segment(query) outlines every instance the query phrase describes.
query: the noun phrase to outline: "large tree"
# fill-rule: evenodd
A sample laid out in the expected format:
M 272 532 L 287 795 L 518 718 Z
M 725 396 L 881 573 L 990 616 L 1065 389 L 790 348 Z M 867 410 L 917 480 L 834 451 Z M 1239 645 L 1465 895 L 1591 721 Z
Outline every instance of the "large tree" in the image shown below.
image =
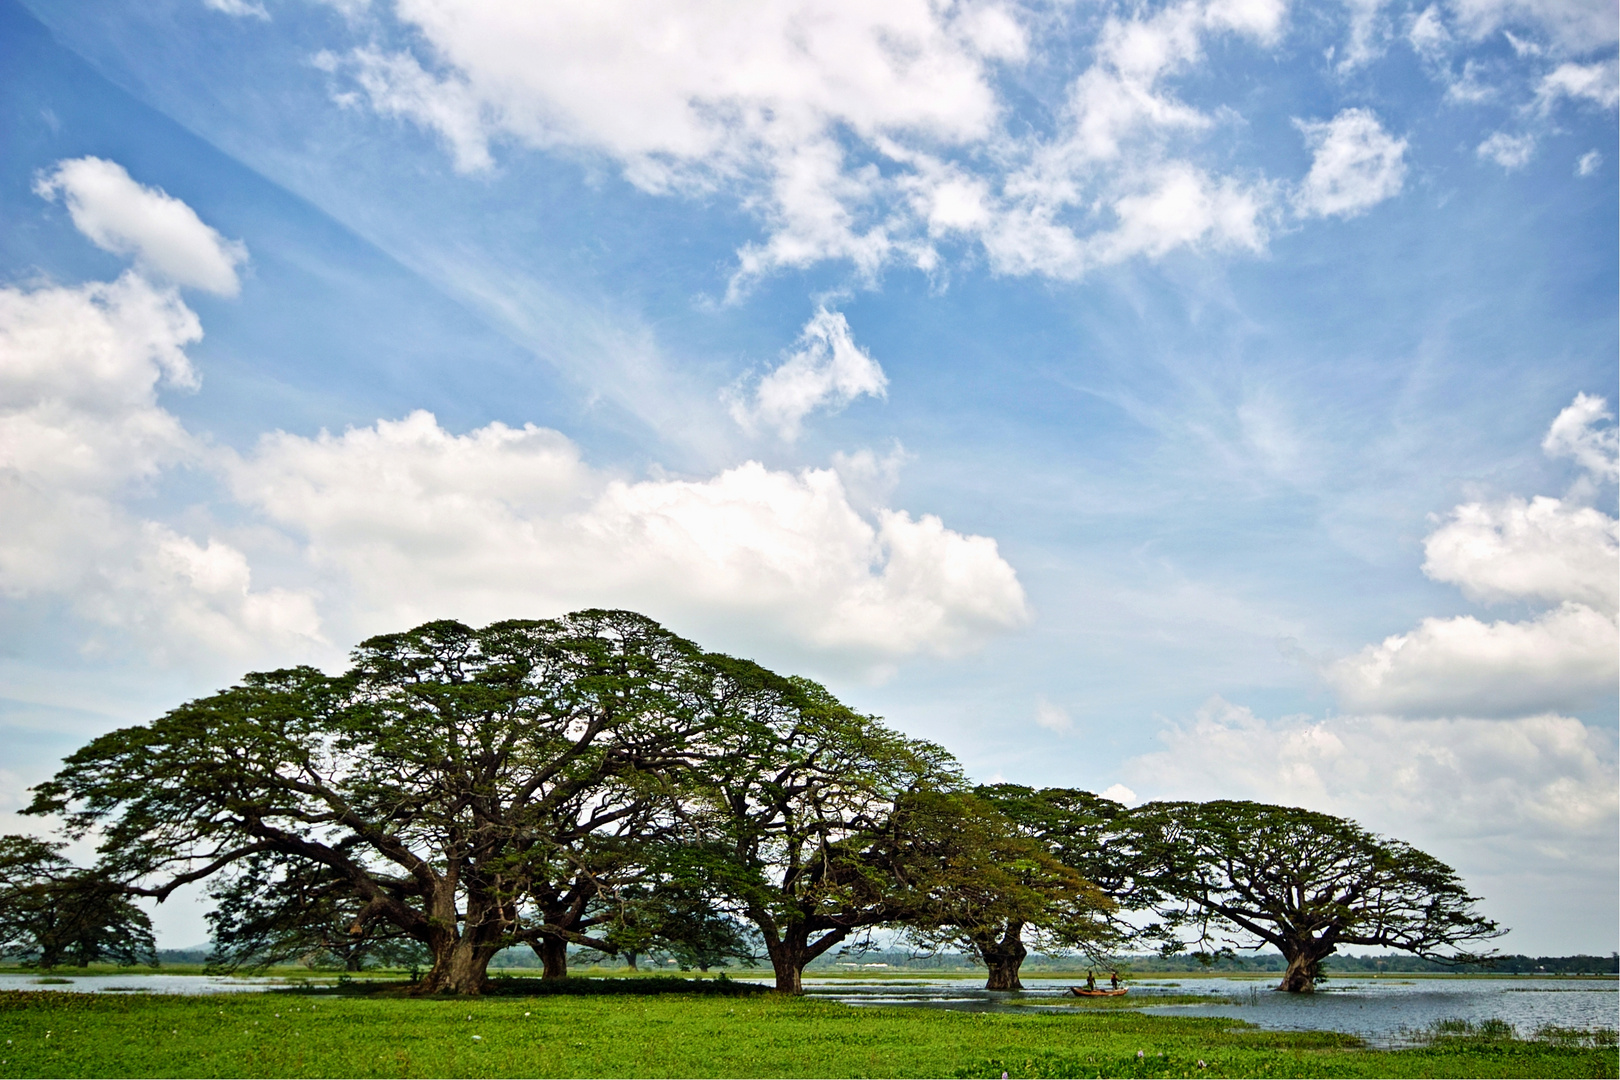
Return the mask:
M 150 920 L 116 884 L 91 871 L 78 868 L 61 854 L 62 844 L 24 836 L 0 836 L 0 952 L 18 956 L 47 969 L 69 961 L 83 968 L 96 961 L 110 961 L 121 965 L 156 964 L 155 943 Z
M 988 967 L 987 990 L 1022 990 L 1019 970 L 1029 951 L 1025 933 L 1041 951 L 1097 950 L 1117 942 L 1119 935 L 1109 917 L 1116 905 L 1081 874 L 1055 857 L 1046 844 L 979 794 L 924 790 L 902 795 L 893 815 L 889 850 L 902 887 L 894 901 L 913 939 L 928 947 L 953 946 L 963 949 Z
M 556 620 L 503 622 L 478 630 L 448 620 L 369 640 L 356 649 L 352 670 L 334 679 L 308 667 L 246 677 L 239 686 L 180 707 L 153 723 L 106 734 L 69 757 L 56 777 L 39 787 L 29 813 L 62 815 L 71 836 L 101 830 L 104 870 L 134 893 L 159 897 L 253 857 L 300 861 L 342 881 L 359 901 L 354 923 L 363 929 L 378 920 L 426 946 L 434 960 L 421 992 L 478 993 L 493 954 L 510 944 L 536 944 L 550 966 L 570 941 L 601 945 L 581 929 L 592 899 L 613 885 L 614 874 L 641 872 L 624 855 L 626 824 L 645 829 L 664 819 L 650 806 L 672 800 L 685 769 L 715 752 L 728 723 L 726 690 L 699 648 L 633 612 L 585 611 Z
M 1289 964 L 1278 990 L 1309 993 L 1322 978 L 1322 960 L 1345 945 L 1395 948 L 1436 960 L 1461 963 L 1482 959 L 1462 947 L 1498 937 L 1506 931 L 1472 909 L 1477 897 L 1469 895 L 1453 869 L 1409 844 L 1370 833 L 1352 821 L 1303 809 L 1239 801 L 1149 803 L 1131 813 L 1132 837 L 1121 843 L 1149 880 L 1169 948 L 1259 948 L 1269 944 L 1280 951 Z
M 693 794 L 687 799 L 688 818 L 697 838 L 692 851 L 706 854 L 706 879 L 719 907 L 749 920 L 759 931 L 780 992 L 800 993 L 804 966 L 858 931 L 904 918 L 903 889 L 887 851 L 896 801 L 908 791 L 961 786 L 957 764 L 940 746 L 903 737 L 871 717 L 850 711 L 819 685 L 804 679 L 783 679 L 739 666 L 732 673 L 736 687 L 736 742 L 696 771 Z

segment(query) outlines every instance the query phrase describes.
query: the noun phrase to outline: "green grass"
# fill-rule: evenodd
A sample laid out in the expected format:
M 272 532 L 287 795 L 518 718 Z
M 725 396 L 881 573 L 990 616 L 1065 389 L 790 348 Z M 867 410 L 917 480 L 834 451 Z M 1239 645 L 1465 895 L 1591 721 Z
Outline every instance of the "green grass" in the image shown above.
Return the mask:
M 1037 1076 L 1616 1077 L 1618 1064 L 1614 1048 L 1478 1037 L 1447 1037 L 1408 1051 L 1375 1051 L 1339 1034 L 1266 1032 L 1232 1020 L 1156 1017 L 1115 1009 L 1024 1015 L 893 1008 L 869 1009 L 769 994 L 734 997 L 618 994 L 413 1000 L 379 994 L 259 993 L 207 997 L 0 992 L 0 1076 L 664 1076 L 719 1077 L 746 1076 Z

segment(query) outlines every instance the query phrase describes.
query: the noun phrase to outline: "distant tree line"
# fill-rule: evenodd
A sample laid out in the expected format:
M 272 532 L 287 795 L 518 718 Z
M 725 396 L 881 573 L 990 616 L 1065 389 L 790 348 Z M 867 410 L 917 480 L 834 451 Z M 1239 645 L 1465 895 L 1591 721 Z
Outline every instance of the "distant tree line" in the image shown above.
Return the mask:
M 1141 945 L 1216 958 L 1268 945 L 1287 960 L 1281 989 L 1310 991 L 1326 958 L 1345 946 L 1386 947 L 1453 963 L 1478 958 L 1466 949 L 1500 934 L 1449 867 L 1421 851 L 1326 814 L 1242 801 L 1150 803 L 1133 809 L 1081 790 L 969 784 L 949 753 L 847 708 L 820 685 L 702 649 L 634 612 L 589 610 L 552 620 L 501 622 L 478 630 L 449 620 L 365 641 L 338 677 L 306 667 L 247 675 L 238 686 L 182 705 L 152 723 L 108 733 L 71 755 L 24 812 L 58 817 L 68 838 L 99 840 L 97 866 L 79 872 L 22 849 L 0 897 L 67 898 L 88 887 L 111 911 L 208 881 L 215 965 L 228 968 L 320 956 L 349 967 L 420 956 L 420 993 L 478 994 L 502 950 L 530 949 L 547 978 L 565 977 L 571 948 L 628 960 L 658 952 L 699 968 L 756 956 L 772 965 L 778 990 L 798 993 L 806 964 L 883 928 L 903 932 L 918 949 L 962 951 L 987 967 L 990 988 L 1015 989 L 1029 949 L 1101 956 Z M 44 924 L 18 920 L 12 941 L 33 942 L 41 963 L 91 955 L 104 945 L 61 945 Z M 126 936 L 149 944 L 150 926 L 125 913 Z

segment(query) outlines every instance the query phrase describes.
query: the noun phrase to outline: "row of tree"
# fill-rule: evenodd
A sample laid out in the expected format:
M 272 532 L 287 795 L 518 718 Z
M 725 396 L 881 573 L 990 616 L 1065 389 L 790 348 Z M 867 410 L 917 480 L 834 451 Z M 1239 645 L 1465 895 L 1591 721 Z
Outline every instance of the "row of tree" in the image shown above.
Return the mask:
M 1391 946 L 1427 956 L 1470 959 L 1461 947 L 1498 935 L 1450 868 L 1417 850 L 1324 814 L 1248 803 L 1151 803 L 1133 810 L 1081 790 L 969 785 L 948 752 L 848 709 L 818 684 L 709 652 L 632 612 L 591 610 L 554 620 L 501 622 L 478 630 L 448 620 L 363 642 L 341 677 L 301 668 L 247 676 L 238 686 L 97 739 L 68 758 L 26 812 L 58 817 L 69 837 L 99 836 L 100 862 L 78 879 L 125 897 L 163 897 L 206 878 L 217 901 L 211 927 L 223 963 L 260 963 L 319 948 L 350 961 L 396 947 L 425 948 L 432 959 L 420 991 L 478 994 L 495 953 L 517 945 L 534 949 L 548 978 L 563 977 L 571 944 L 632 958 L 655 948 L 709 964 L 763 949 L 781 991 L 798 992 L 806 963 L 874 927 L 900 927 L 922 946 L 963 948 L 988 966 L 991 988 L 1015 988 L 1027 949 L 1105 952 L 1131 942 L 1205 951 L 1270 944 L 1290 960 L 1283 989 L 1311 990 L 1323 959 L 1341 945 Z

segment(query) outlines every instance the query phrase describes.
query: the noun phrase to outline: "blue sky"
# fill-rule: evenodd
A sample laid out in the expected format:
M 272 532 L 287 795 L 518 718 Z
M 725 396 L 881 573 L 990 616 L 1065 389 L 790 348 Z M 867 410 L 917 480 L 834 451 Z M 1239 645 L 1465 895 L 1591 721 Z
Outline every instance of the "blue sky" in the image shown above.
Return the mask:
M 1525 953 L 1616 947 L 1616 169 L 1616 18 L 1611 4 L 1571 0 L 1372 0 L 1309 6 L 1274 0 L 1187 0 L 1169 4 L 863 3 L 534 5 L 413 0 L 0 0 L 0 512 L 9 524 L 0 545 L 0 811 L 9 817 L 68 750 L 258 669 L 305 661 L 335 667 L 362 636 L 448 615 L 476 622 L 601 605 L 636 607 L 703 643 L 822 679 L 849 702 L 952 749 L 975 777 L 1110 790 L 1121 799 L 1239 797 L 1317 806 L 1411 841 L 1456 866 Z M 201 936 L 194 898 L 158 914 L 169 945 Z

